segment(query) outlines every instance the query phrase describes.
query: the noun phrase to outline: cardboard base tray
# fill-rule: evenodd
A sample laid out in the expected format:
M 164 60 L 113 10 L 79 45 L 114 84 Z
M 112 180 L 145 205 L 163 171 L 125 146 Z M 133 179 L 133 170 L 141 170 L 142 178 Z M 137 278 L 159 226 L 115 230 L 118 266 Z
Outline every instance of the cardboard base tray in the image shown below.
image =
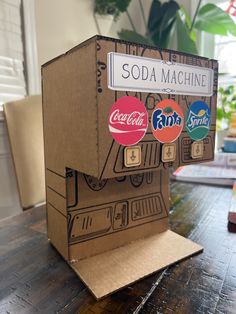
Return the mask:
M 79 276 L 96 298 L 96 299 L 100 299 L 151 274 L 195 254 L 203 251 L 203 247 L 169 230 L 143 239 L 132 242 L 129 244 L 106 252 L 101 254 L 84 259 L 70 264 L 73 269 Z

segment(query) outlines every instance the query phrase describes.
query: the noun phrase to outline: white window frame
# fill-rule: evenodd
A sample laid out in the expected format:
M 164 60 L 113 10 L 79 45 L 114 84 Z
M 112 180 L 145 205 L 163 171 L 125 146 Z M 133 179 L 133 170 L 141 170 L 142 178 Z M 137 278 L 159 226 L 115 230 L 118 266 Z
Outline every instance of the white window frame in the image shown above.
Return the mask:
M 199 32 L 198 41 L 200 48 L 199 54 L 210 58 L 215 58 L 215 42 L 216 44 L 215 38 L 217 38 L 213 35 L 209 34 L 205 32 Z M 195 0 L 191 0 L 191 10 L 190 14 L 192 19 L 195 11 L 195 9 L 196 7 L 198 3 L 199 2 Z M 214 3 L 215 5 L 219 4 L 223 2 L 225 2 L 225 0 L 215 0 Z M 202 3 L 202 5 L 213 1 L 207 0 L 203 0 Z M 221 81 L 221 84 L 225 85 L 224 81 Z
M 3 37 L 3 50 L 1 53 L 1 62 L 2 66 L 1 79 L 1 84 L 3 88 L 1 94 L 4 98 L 1 98 L 0 111 L 0 122 L 4 121 L 4 117 L 2 103 L 6 102 L 8 99 L 5 94 L 11 94 L 11 88 L 13 88 L 12 93 L 12 97 L 9 96 L 9 100 L 12 99 L 16 99 L 19 97 L 23 97 L 26 93 L 25 75 L 24 70 L 25 70 L 24 63 L 24 45 L 21 38 L 22 34 L 22 30 L 19 34 L 16 30 L 17 41 L 19 40 L 21 47 L 18 47 L 21 55 L 20 59 L 18 61 L 18 57 L 14 55 L 15 48 L 13 48 L 14 43 L 12 38 L 8 38 L 9 42 L 11 39 L 12 41 L 9 45 L 9 55 L 6 54 L 7 50 L 4 53 L 4 43 L 6 44 Z M 15 2 L 5 1 L 4 0 L 0 2 L 3 7 L 3 13 L 6 9 L 6 16 L 3 16 L 2 22 L 10 25 L 22 28 L 22 21 L 21 14 L 22 4 L 22 0 L 19 0 Z M 4 29 L 11 37 L 11 29 L 3 27 L 1 31 L 5 36 Z M 14 11 L 17 7 L 17 17 L 16 15 L 17 20 L 14 24 L 13 18 L 16 11 Z M 6 69 L 6 83 L 4 80 L 4 66 Z M 16 88 L 19 88 L 19 95 L 17 95 Z M 4 86 L 6 86 L 6 91 L 5 93 Z M 11 13 L 11 8 L 14 12 L 14 13 Z M 13 28 L 13 34 L 15 31 L 13 26 Z M 8 72 L 10 73 L 8 76 Z
M 25 66 L 25 75 L 27 95 L 41 94 L 40 69 L 38 61 L 37 42 L 36 31 L 35 8 L 35 0 L 21 0 L 22 10 L 23 16 L 22 20 L 22 24 L 24 36 L 23 40 L 25 40 L 23 44 L 25 53 L 24 52 L 25 58 L 24 62 Z M 4 115 L 2 110 L 0 110 L 0 122 L 4 120 Z
M 36 28 L 35 4 L 35 0 L 22 0 L 23 12 L 24 36 L 24 45 L 25 51 L 26 79 L 28 95 L 41 94 L 40 73 L 38 59 L 37 45 Z

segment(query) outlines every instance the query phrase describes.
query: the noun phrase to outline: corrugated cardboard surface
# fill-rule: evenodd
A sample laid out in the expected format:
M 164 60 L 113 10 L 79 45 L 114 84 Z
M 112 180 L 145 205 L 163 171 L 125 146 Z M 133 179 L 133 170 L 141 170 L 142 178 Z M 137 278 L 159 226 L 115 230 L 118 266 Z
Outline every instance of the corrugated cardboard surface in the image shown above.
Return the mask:
M 17 101 L 13 101 L 5 104 L 4 109 L 13 158 L 16 173 L 21 203 L 22 208 L 29 208 L 45 201 L 45 189 L 43 145 L 42 128 L 42 101 L 41 96 L 34 95 Z
M 122 41 L 117 39 L 113 39 L 100 36 L 97 36 L 43 66 L 42 71 L 43 100 L 44 110 L 45 150 L 47 168 L 64 176 L 66 167 L 76 170 L 101 179 L 116 177 L 143 172 L 152 171 L 170 167 L 213 160 L 215 139 L 216 117 L 217 79 L 218 61 L 168 50 L 160 50 L 156 48 Z M 161 151 L 162 145 L 153 136 L 150 125 L 145 136 L 139 144 L 142 151 L 142 160 L 140 166 L 129 168 L 124 167 L 124 148 L 114 141 L 108 129 L 108 113 L 115 101 L 125 95 L 132 95 L 143 101 L 150 117 L 157 103 L 166 98 L 174 99 L 181 107 L 185 115 L 192 101 L 202 100 L 208 104 L 211 110 L 212 118 L 211 128 L 209 134 L 204 140 L 204 152 L 203 157 L 197 160 L 191 159 L 191 145 L 193 141 L 188 136 L 185 127 L 176 142 L 177 148 L 177 156 L 175 162 L 163 163 L 161 159 Z M 108 52 L 117 52 L 187 64 L 210 68 L 214 69 L 214 85 L 213 96 L 208 97 L 177 95 L 171 95 L 152 93 L 117 92 L 109 89 L 107 79 L 107 56 Z
M 200 57 L 173 51 L 160 50 L 143 45 L 133 44 L 118 40 L 110 40 L 106 38 L 101 38 L 97 37 L 97 64 L 99 76 L 98 81 L 97 103 L 98 108 L 99 164 L 99 174 L 101 178 L 106 178 L 140 172 L 151 171 L 168 167 L 197 163 L 214 159 L 214 151 L 216 111 L 217 79 L 217 68 L 218 66 L 216 61 Z M 125 95 L 131 95 L 140 99 L 145 104 L 150 120 L 153 111 L 158 102 L 164 99 L 173 99 L 179 104 L 185 117 L 191 103 L 197 100 L 201 100 L 207 103 L 211 110 L 212 118 L 211 128 L 208 136 L 204 141 L 204 155 L 196 161 L 191 158 L 191 145 L 193 142 L 187 134 L 185 126 L 180 136 L 175 142 L 177 146 L 177 155 L 175 161 L 163 164 L 161 160 L 161 152 L 162 144 L 155 139 L 152 132 L 150 123 L 146 134 L 142 140 L 137 144 L 141 146 L 142 154 L 142 161 L 140 166 L 129 168 L 125 167 L 123 159 L 124 153 L 124 147 L 121 146 L 112 139 L 107 126 L 107 121 L 109 112 L 112 105 L 116 100 Z M 209 68 L 213 68 L 215 77 L 213 96 L 209 97 L 178 95 L 168 95 L 164 94 L 118 91 L 109 90 L 107 87 L 107 53 L 111 51 L 162 60 Z
M 44 127 L 45 160 L 47 169 L 61 176 L 65 176 L 67 167 L 96 176 L 98 171 L 98 164 L 97 153 L 98 149 L 97 122 L 96 85 L 96 69 L 95 46 L 95 41 L 94 41 L 78 50 L 64 55 L 42 68 L 43 117 Z
M 66 260 L 68 260 L 69 259 L 68 248 L 67 218 L 60 212 L 58 210 L 48 203 L 47 206 L 47 219 L 48 235 L 49 239 L 51 239 L 52 243 L 55 247 Z
M 71 263 L 71 266 L 85 283 L 97 299 L 99 299 L 120 289 L 125 286 L 129 285 L 138 280 L 145 277 L 174 263 L 198 252 L 202 251 L 202 247 L 189 240 L 182 237 L 173 232 L 168 230 L 160 234 L 157 234 L 144 239 L 138 240 L 127 245 L 84 260 L 79 261 L 75 263 Z
M 47 177 L 51 178 L 47 183 L 47 198 L 49 215 L 48 216 L 48 225 L 51 242 L 58 248 L 58 244 L 61 243 L 62 233 L 50 232 L 52 228 L 55 229 L 59 218 L 61 227 L 65 230 L 70 260 L 77 260 L 115 248 L 140 238 L 165 231 L 168 227 L 169 201 L 169 178 L 168 171 L 161 171 L 151 172 L 119 178 L 100 180 L 77 172 L 72 170 L 67 170 L 67 174 L 65 179 L 61 178 L 52 180 L 55 175 L 47 171 Z M 66 197 L 60 193 L 63 189 L 59 185 L 66 185 Z M 64 256 L 65 250 L 60 250 L 61 254 Z
M 202 250 L 200 246 L 175 234 L 168 230 L 169 192 L 168 169 L 173 166 L 183 165 L 213 160 L 214 155 L 217 85 L 217 76 L 218 66 L 217 61 L 204 58 L 132 43 L 100 36 L 96 36 L 44 65 L 42 69 L 43 106 L 47 196 L 48 222 L 48 234 L 52 243 L 67 261 L 76 260 L 72 266 L 96 297 L 100 298 L 154 272 Z M 146 135 L 138 144 L 141 148 L 141 165 L 127 169 L 124 165 L 124 147 L 116 144 L 108 130 L 108 113 L 115 101 L 125 95 L 133 95 L 143 101 L 150 117 L 157 103 L 166 98 L 173 99 L 179 104 L 185 115 L 192 101 L 202 100 L 209 105 L 212 115 L 212 122 L 209 134 L 203 141 L 204 147 L 203 158 L 191 159 L 191 148 L 192 142 L 184 128 L 176 143 L 177 156 L 174 162 L 163 163 L 161 159 L 162 144 L 155 139 L 149 126 Z M 107 52 L 118 52 L 210 68 L 214 69 L 214 85 L 213 96 L 207 97 L 180 96 L 148 93 L 119 92 L 108 89 L 107 74 Z

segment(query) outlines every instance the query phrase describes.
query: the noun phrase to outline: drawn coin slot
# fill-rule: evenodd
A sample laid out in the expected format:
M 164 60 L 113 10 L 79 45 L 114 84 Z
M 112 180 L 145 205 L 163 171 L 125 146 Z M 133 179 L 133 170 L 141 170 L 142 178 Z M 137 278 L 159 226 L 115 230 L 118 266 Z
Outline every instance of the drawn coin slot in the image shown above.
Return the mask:
M 115 205 L 115 209 L 113 221 L 113 229 L 115 230 L 125 228 L 128 224 L 128 202 L 120 202 Z
M 66 174 L 66 178 L 67 196 L 67 208 L 70 208 L 76 206 L 78 202 L 78 196 L 77 187 L 78 183 L 77 176 L 77 171 L 76 171 L 72 169 L 67 169 Z

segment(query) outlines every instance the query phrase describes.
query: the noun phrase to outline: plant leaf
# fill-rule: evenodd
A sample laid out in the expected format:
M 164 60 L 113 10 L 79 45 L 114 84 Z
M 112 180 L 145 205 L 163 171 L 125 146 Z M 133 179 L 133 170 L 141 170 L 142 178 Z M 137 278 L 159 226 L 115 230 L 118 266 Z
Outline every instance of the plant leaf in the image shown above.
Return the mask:
M 115 4 L 115 0 L 108 1 L 104 0 L 95 0 L 94 3 L 94 12 L 100 15 L 112 15 L 117 16 L 119 13 L 117 9 Z
M 217 118 L 218 120 L 222 120 L 224 116 L 224 112 L 222 108 L 217 107 Z
M 153 45 L 154 45 L 153 41 L 147 36 L 144 36 L 134 31 L 122 29 L 119 33 L 118 31 L 118 35 L 120 39 L 125 40 L 142 44 Z
M 180 10 L 181 15 L 182 13 L 182 20 L 184 16 L 184 20 L 186 25 L 190 30 L 191 26 L 191 23 L 192 25 L 191 19 L 187 11 L 183 5 L 181 5 L 179 10 Z
M 179 9 L 180 8 L 177 2 L 173 1 L 170 1 L 163 4 L 161 10 L 162 12 L 162 16 L 160 25 L 159 30 L 160 28 L 160 33 L 168 27 L 176 18 L 176 13 Z
M 176 13 L 179 8 L 179 6 L 177 2 L 173 0 L 166 2 L 162 5 L 161 2 L 157 0 L 153 0 L 149 15 L 148 24 L 148 32 L 150 35 L 155 45 L 161 48 L 167 48 L 169 42 L 170 34 L 172 30 L 176 17 Z
M 179 10 L 176 15 L 176 23 L 177 43 L 177 50 L 183 52 L 189 53 L 196 54 L 198 53 L 197 49 L 196 44 L 191 38 L 190 35 L 190 31 L 182 20 L 180 14 Z
M 121 12 L 125 12 L 127 9 L 131 1 L 132 0 L 115 0 L 115 5 L 117 9 Z
M 190 31 L 191 27 L 192 24 L 191 19 L 187 11 L 183 5 L 181 5 L 179 11 L 179 12 L 181 19 L 185 24 L 187 28 L 188 30 L 189 28 L 189 35 L 192 40 L 196 43 L 197 37 L 197 35 L 196 30 L 192 29 L 191 33 Z
M 168 48 L 168 46 L 169 42 L 173 27 L 175 25 L 175 21 L 173 21 L 169 26 L 169 27 L 165 29 L 162 33 L 158 32 L 154 33 L 151 38 L 155 45 L 160 48 Z
M 155 31 L 159 24 L 162 17 L 161 10 L 161 2 L 158 0 L 153 0 L 149 13 L 148 24 L 148 29 L 151 34 L 154 30 Z
M 199 30 L 214 34 L 223 35 L 227 36 L 230 33 L 236 36 L 236 25 L 230 15 L 214 4 L 212 3 L 208 3 L 200 8 L 200 9 L 197 16 L 196 21 L 194 24 L 194 27 Z

